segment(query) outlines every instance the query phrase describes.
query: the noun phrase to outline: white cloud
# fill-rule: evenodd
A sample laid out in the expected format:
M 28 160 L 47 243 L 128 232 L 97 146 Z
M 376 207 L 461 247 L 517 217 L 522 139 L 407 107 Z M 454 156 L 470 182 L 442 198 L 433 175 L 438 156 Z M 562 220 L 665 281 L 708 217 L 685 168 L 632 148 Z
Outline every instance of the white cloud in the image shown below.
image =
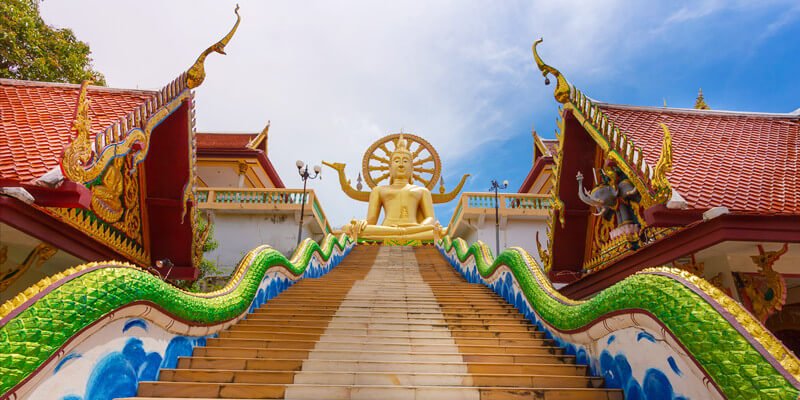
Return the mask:
M 666 24 L 675 23 L 679 23 L 701 18 L 705 17 L 719 10 L 723 5 L 718 1 L 713 0 L 711 1 L 700 1 L 692 3 L 690 6 L 685 6 L 670 15 L 665 21 Z
M 795 5 L 795 6 L 784 12 L 779 15 L 777 19 L 766 27 L 758 39 L 764 40 L 775 34 L 785 27 L 796 21 L 800 16 L 800 5 Z
M 225 55 L 213 54 L 206 60 L 206 82 L 196 91 L 198 131 L 257 132 L 271 119 L 269 156 L 288 187 L 301 185 L 293 163 L 297 158 L 316 165 L 321 159 L 348 163 L 348 176 L 355 180 L 363 151 L 377 138 L 400 129 L 426 137 L 442 155 L 447 186 L 451 189 L 463 172 L 493 174 L 472 163 L 486 143 L 494 145 L 519 134 L 529 138 L 529 132 L 512 131 L 521 116 L 538 109 L 551 122 L 555 113 L 551 86 L 544 88 L 529 49 L 535 39 L 544 37 L 541 55 L 580 87 L 585 77 L 607 76 L 637 48 L 644 47 L 649 37 L 635 34 L 663 20 L 663 13 L 652 12 L 653 7 L 620 2 L 551 2 L 542 0 L 530 2 L 276 2 L 240 1 L 242 22 Z M 124 2 L 47 0 L 41 7 L 46 22 L 70 28 L 92 48 L 96 69 L 105 74 L 110 87 L 159 88 L 191 65 L 198 54 L 228 31 L 234 22 L 234 2 L 206 1 L 148 1 Z M 342 194 L 332 169 L 323 169 L 324 180 L 311 183 L 335 226 L 365 214 L 365 204 L 357 204 Z M 679 11 L 670 18 L 686 19 L 694 14 Z M 437 216 L 446 223 L 450 215 Z

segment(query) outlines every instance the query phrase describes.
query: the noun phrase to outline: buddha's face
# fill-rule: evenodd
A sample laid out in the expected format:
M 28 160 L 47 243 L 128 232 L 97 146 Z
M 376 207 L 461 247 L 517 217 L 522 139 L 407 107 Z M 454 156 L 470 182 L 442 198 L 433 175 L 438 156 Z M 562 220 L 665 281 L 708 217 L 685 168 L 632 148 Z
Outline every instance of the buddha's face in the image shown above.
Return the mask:
M 410 179 L 412 168 L 412 164 L 411 155 L 405 152 L 394 152 L 391 157 L 390 171 L 390 175 L 392 179 Z

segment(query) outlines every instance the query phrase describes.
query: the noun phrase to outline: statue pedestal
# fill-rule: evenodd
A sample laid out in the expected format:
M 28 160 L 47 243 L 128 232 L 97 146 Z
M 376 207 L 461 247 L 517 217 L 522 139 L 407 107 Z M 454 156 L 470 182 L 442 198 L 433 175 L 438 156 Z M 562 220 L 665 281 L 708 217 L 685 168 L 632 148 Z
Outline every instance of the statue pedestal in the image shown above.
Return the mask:
M 432 246 L 436 244 L 432 241 L 425 241 L 417 239 L 358 239 L 357 243 L 361 245 L 377 245 L 400 246 L 425 246 L 429 245 Z

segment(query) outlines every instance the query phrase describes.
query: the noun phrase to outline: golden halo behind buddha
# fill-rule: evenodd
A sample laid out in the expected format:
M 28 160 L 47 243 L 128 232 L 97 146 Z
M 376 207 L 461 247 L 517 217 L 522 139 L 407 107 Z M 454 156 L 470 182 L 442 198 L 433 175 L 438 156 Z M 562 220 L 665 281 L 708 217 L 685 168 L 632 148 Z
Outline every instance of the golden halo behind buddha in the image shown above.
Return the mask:
M 397 133 L 388 135 L 379 139 L 370 146 L 365 153 L 362 162 L 362 172 L 365 182 L 371 189 L 390 177 L 389 170 L 391 156 L 396 152 L 403 152 L 412 156 L 412 180 L 420 182 L 429 190 L 433 190 L 441 175 L 441 162 L 437 152 L 430 143 L 418 136 L 406 133 Z

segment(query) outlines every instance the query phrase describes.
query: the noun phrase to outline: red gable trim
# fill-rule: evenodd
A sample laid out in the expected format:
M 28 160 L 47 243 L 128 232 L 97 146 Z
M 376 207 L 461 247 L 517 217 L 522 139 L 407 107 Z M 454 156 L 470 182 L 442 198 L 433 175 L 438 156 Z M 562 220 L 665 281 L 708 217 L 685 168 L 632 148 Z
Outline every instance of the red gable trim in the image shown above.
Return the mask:
M 244 149 L 251 140 L 257 136 L 257 134 L 238 134 L 216 133 L 197 133 L 196 136 L 198 149 L 229 149 L 233 150 Z
M 79 258 L 89 261 L 94 261 L 120 259 L 126 259 L 126 257 L 101 244 L 83 232 L 56 219 L 33 207 L 13 198 L 0 196 L 0 221 L 9 225 L 27 234 L 37 238 Z
M 554 165 L 553 157 L 549 156 L 544 156 L 538 158 L 527 176 L 518 191 L 518 193 L 528 193 L 532 186 L 543 170 L 547 165 Z
M 76 208 L 85 209 L 89 209 L 92 196 L 91 191 L 83 185 L 70 181 L 65 181 L 57 188 L 50 188 L 33 184 L 22 183 L 12 179 L 8 179 L 0 177 L 0 187 L 20 187 L 26 190 L 34 199 L 36 205 L 44 207 Z
M 198 157 L 209 157 L 232 158 L 256 158 L 276 188 L 285 188 L 285 186 L 271 162 L 263 151 L 259 150 L 241 149 L 202 148 L 201 148 L 198 148 Z

